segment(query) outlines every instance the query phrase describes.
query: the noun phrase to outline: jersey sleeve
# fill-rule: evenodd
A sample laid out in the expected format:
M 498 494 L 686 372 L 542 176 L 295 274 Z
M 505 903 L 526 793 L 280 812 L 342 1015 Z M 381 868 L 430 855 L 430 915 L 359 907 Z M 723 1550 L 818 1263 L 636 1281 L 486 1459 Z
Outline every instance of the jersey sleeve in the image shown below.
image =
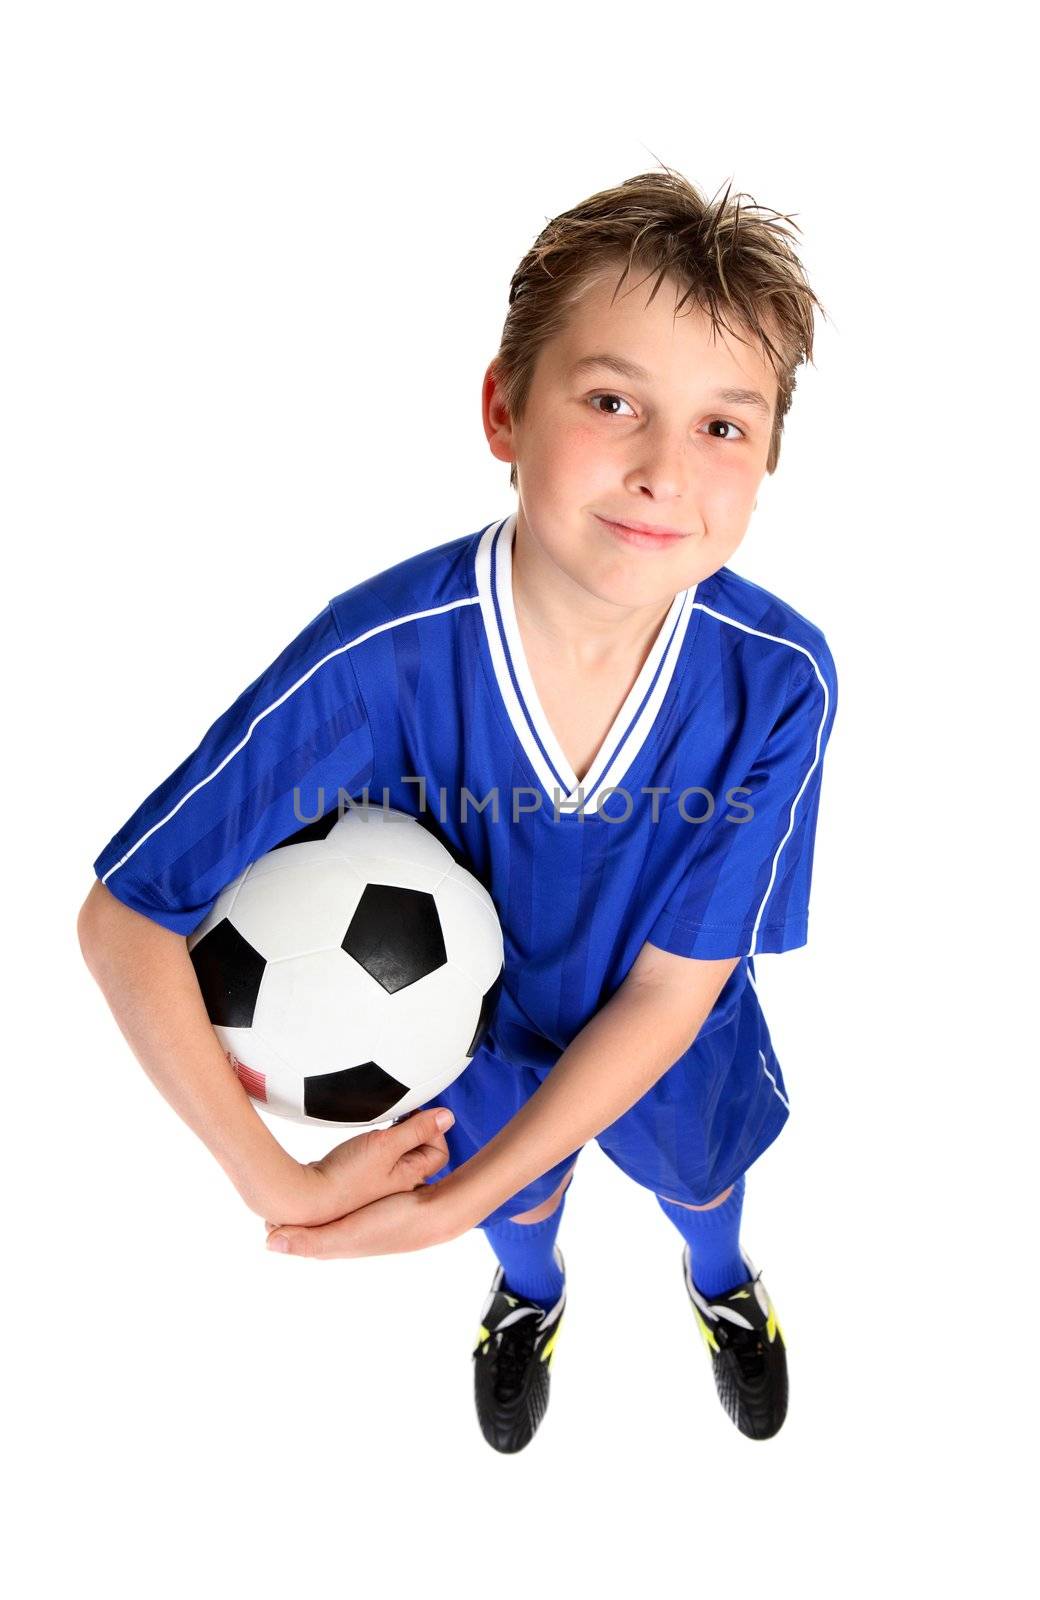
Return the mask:
M 330 604 L 313 619 L 210 727 L 194 751 L 146 798 L 100 853 L 93 864 L 95 875 L 121 902 L 171 930 L 187 936 L 200 924 L 224 887 L 261 856 L 320 815 L 361 792 L 372 778 L 373 740 L 356 673 Z
M 786 951 L 807 944 L 810 887 L 825 754 L 837 707 L 837 680 L 833 660 L 824 642 L 791 673 L 791 692 L 760 753 L 740 787 L 729 791 L 732 804 L 721 801 L 707 824 L 691 826 L 690 857 L 682 877 L 647 937 L 654 945 L 674 953 L 706 960 Z

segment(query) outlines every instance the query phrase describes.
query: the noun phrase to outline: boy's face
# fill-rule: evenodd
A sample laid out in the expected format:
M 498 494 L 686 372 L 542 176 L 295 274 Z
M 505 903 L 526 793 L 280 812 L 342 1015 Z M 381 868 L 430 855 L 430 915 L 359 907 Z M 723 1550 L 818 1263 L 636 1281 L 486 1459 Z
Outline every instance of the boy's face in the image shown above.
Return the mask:
M 682 290 L 665 278 L 652 304 L 645 305 L 653 283 L 635 271 L 612 306 L 610 298 L 619 272 L 613 268 L 589 288 L 564 330 L 539 351 L 523 420 L 512 422 L 490 367 L 484 385 L 484 424 L 494 456 L 518 464 L 517 537 L 534 540 L 547 558 L 591 595 L 626 608 L 658 604 L 721 568 L 744 538 L 767 461 L 778 386 L 771 367 L 755 342 L 741 344 L 721 330 L 713 342 L 710 317 L 688 303 L 677 317 L 673 312 Z M 617 531 L 616 520 L 677 531 L 677 536 L 641 544 Z M 644 370 L 643 376 L 589 360 L 607 355 Z M 742 396 L 717 394 L 734 390 L 758 392 L 764 408 Z

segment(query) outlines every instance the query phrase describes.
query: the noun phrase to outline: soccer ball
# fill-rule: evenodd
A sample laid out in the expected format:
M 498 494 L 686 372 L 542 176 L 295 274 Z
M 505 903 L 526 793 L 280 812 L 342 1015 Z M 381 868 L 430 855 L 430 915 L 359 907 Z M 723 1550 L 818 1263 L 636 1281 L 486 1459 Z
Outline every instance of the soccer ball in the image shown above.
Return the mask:
M 365 804 L 329 814 L 295 833 L 253 863 L 225 889 L 186 943 L 211 1023 L 240 1081 L 256 1102 L 280 1116 L 306 1123 L 361 1127 L 395 1119 L 431 1100 L 464 1070 L 487 1032 L 500 989 L 504 959 L 502 930 L 489 892 L 428 828 L 406 813 Z

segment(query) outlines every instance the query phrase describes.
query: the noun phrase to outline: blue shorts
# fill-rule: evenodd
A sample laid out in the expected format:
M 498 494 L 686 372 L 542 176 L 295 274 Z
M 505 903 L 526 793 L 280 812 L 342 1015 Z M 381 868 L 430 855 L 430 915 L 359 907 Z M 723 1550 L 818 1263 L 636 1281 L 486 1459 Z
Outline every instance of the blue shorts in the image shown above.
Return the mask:
M 725 1026 L 698 1040 L 630 1109 L 596 1136 L 597 1145 L 631 1180 L 669 1200 L 704 1206 L 726 1190 L 778 1136 L 789 1114 L 786 1089 L 757 1001 L 737 1007 Z M 447 1106 L 456 1118 L 445 1136 L 450 1160 L 429 1182 L 436 1183 L 467 1161 L 497 1134 L 537 1089 L 551 1067 L 542 1070 L 506 1061 L 486 1039 L 462 1074 L 426 1105 Z M 493 1224 L 537 1207 L 554 1193 L 580 1153 L 576 1150 L 489 1213 L 478 1225 Z

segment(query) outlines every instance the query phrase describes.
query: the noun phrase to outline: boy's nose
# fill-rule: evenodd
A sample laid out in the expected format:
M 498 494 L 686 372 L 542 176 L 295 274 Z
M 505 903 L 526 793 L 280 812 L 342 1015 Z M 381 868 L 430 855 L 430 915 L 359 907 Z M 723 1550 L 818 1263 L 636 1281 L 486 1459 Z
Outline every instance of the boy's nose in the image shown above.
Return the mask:
M 693 486 L 694 467 L 690 459 L 688 441 L 661 434 L 655 440 L 649 436 L 643 441 L 643 448 L 627 474 L 627 487 L 646 489 L 658 500 L 688 500 Z M 676 511 L 660 520 L 668 526 L 688 527 Z M 652 521 L 650 517 L 641 520 Z

